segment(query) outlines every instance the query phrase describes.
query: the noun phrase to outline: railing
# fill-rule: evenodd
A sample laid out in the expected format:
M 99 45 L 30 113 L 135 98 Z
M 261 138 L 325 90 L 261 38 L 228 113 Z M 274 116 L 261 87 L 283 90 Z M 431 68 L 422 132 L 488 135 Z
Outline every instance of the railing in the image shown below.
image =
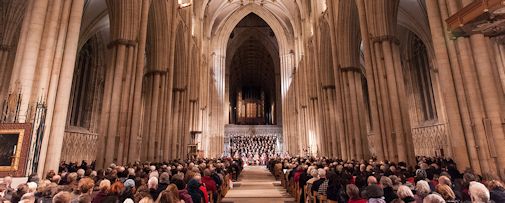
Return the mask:
M 415 153 L 416 155 L 433 156 L 451 156 L 450 152 L 448 140 L 448 127 L 445 123 L 443 124 L 438 124 L 413 128 L 412 129 L 412 134 L 414 146 Z
M 76 127 L 68 127 L 65 131 L 65 135 L 63 143 L 61 161 L 72 162 L 77 162 L 78 164 L 83 160 L 89 163 L 95 160 L 96 156 L 96 146 L 98 135 L 95 133 L 90 132 L 85 129 Z

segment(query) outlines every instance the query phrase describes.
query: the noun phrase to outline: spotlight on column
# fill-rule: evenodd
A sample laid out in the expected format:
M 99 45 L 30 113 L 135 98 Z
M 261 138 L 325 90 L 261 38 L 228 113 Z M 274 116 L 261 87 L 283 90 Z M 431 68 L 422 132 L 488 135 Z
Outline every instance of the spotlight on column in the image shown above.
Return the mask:
M 179 8 L 182 9 L 188 7 L 192 5 L 192 0 L 178 0 Z

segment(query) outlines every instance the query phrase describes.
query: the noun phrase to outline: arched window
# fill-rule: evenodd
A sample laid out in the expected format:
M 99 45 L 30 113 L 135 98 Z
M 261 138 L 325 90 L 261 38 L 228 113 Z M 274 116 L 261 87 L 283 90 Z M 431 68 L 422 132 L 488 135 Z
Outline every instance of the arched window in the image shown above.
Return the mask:
M 80 50 L 78 54 L 73 79 L 71 96 L 69 106 L 69 112 L 66 125 L 83 128 L 92 132 L 96 132 L 100 114 L 103 90 L 104 86 L 105 65 L 104 61 L 105 53 L 102 31 L 98 33 L 89 39 Z
M 431 65 L 426 47 L 422 40 L 415 34 L 411 31 L 401 26 L 399 28 L 402 53 L 402 62 L 407 96 L 408 94 L 411 106 L 410 112 L 412 121 L 420 124 L 427 121 L 432 121 L 438 119 L 437 110 L 432 81 Z

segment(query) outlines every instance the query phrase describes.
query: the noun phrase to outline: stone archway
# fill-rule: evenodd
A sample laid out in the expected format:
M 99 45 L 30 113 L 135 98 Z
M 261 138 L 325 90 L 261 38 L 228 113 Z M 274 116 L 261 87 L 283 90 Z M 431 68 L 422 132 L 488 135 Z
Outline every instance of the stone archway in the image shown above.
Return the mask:
M 258 16 L 265 21 L 272 30 L 277 39 L 280 69 L 280 93 L 281 103 L 283 103 L 291 81 L 290 76 L 295 63 L 295 56 L 293 52 L 294 40 L 293 33 L 289 32 L 290 28 L 286 23 L 276 17 L 271 11 L 256 4 L 252 3 L 241 7 L 234 11 L 223 20 L 218 23 L 214 33 L 211 33 L 212 38 L 208 45 L 210 53 L 210 66 L 216 82 L 215 86 L 217 91 L 216 95 L 218 101 L 213 104 L 219 113 L 223 113 L 221 118 L 216 124 L 223 127 L 217 127 L 216 135 L 224 133 L 224 129 L 224 125 L 228 119 L 226 119 L 229 114 L 227 106 L 225 91 L 226 71 L 226 63 L 227 49 L 230 35 L 239 22 L 245 17 L 252 13 Z M 285 117 L 285 107 L 282 105 L 282 114 L 281 118 Z M 283 120 L 279 120 L 278 123 L 281 124 Z

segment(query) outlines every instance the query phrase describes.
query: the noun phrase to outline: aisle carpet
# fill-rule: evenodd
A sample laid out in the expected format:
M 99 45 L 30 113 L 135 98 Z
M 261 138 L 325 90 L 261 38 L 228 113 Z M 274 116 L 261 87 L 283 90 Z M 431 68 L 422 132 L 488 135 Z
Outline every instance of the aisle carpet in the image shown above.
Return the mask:
M 267 170 L 265 166 L 246 166 L 240 176 L 238 181 L 233 183 L 233 189 L 230 190 L 222 201 L 224 203 L 251 203 L 255 202 L 268 203 L 291 203 L 295 202 L 294 198 L 290 196 L 280 184 L 280 181 L 276 181 L 272 174 Z

